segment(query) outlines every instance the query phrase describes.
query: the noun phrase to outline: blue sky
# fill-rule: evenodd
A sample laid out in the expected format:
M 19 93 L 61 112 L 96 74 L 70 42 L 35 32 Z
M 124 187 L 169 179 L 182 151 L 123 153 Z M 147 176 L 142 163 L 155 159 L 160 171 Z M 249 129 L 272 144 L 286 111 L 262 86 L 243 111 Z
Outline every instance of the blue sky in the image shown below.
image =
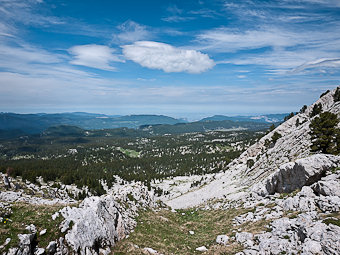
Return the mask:
M 302 105 L 314 102 L 324 90 L 335 88 L 340 82 L 340 0 L 229 1 L 225 0 L 148 1 L 136 0 L 113 1 L 59 0 L 0 0 L 0 112 L 63 112 L 82 111 L 112 114 L 158 114 L 195 119 L 215 114 L 242 115 L 298 111 Z

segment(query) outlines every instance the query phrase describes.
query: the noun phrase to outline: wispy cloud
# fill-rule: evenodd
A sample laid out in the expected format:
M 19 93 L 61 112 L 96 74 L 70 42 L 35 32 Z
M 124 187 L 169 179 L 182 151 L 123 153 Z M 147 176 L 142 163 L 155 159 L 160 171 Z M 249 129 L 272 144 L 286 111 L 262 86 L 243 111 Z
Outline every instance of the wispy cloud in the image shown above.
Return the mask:
M 168 44 L 150 41 L 140 41 L 133 44 L 122 46 L 124 55 L 127 59 L 131 60 L 141 65 L 141 66 L 153 69 L 160 69 L 166 72 L 177 72 L 200 73 L 206 71 L 211 68 L 215 65 L 213 60 L 209 58 L 209 56 L 200 52 L 193 50 L 187 50 L 174 47 Z
M 230 52 L 247 49 L 254 49 L 266 47 L 286 47 L 298 45 L 306 40 L 307 35 L 298 35 L 297 33 L 276 27 L 271 27 L 269 26 L 258 29 L 242 31 L 237 30 L 223 27 L 206 31 L 198 35 L 197 39 L 199 41 L 203 48 L 209 49 L 220 52 Z
M 110 71 L 116 70 L 111 64 L 111 62 L 123 62 L 118 56 L 114 54 L 114 49 L 108 47 L 103 45 L 90 44 L 88 45 L 81 45 L 75 46 L 69 49 L 70 54 L 74 55 L 74 59 L 69 63 L 76 65 L 80 65 L 100 69 Z
M 47 26 L 65 24 L 64 20 L 58 17 L 49 15 L 43 15 L 36 11 L 36 9 L 39 9 L 43 1 L 32 1 L 10 0 L 0 0 L 0 12 L 1 20 L 14 23 L 21 23 L 26 25 L 35 26 Z
M 119 25 L 117 28 L 119 32 L 114 34 L 113 39 L 113 40 L 118 42 L 121 43 L 133 42 L 142 40 L 151 39 L 153 36 L 152 32 L 148 30 L 146 26 L 142 25 L 130 20 L 127 21 Z
M 185 15 L 185 11 L 179 8 L 175 5 L 171 5 L 167 7 L 168 16 L 162 18 L 163 21 L 170 22 L 182 22 L 191 20 L 195 19 L 194 17 Z
M 216 54 L 228 54 L 228 58 L 217 62 L 240 65 L 251 65 L 264 66 L 274 74 L 296 74 L 307 69 L 317 71 L 321 70 L 317 68 L 313 68 L 308 64 L 323 59 L 335 59 L 340 58 L 340 21 L 338 16 L 334 14 L 338 8 L 338 1 L 326 0 L 292 0 L 265 2 L 259 5 L 257 1 L 250 0 L 245 2 L 233 1 L 225 1 L 224 6 L 226 12 L 235 16 L 233 24 L 227 27 L 220 27 L 207 30 L 198 34 L 196 39 L 197 45 L 197 49 L 215 53 Z M 322 64 L 323 68 L 333 68 L 334 62 L 331 65 L 328 61 Z
M 337 59 L 319 59 L 315 61 L 311 61 L 297 67 L 292 70 L 291 69 L 291 73 L 298 73 L 307 69 L 322 68 L 340 68 L 340 58 L 335 58 Z

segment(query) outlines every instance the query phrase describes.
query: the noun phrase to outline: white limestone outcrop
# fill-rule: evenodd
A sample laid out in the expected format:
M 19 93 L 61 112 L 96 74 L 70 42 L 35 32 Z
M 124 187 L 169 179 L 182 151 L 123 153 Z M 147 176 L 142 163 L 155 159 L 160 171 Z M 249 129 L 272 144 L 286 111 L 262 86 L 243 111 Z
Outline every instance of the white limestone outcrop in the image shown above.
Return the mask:
M 77 207 L 66 207 L 60 210 L 60 214 L 65 218 L 61 225 L 61 231 L 66 232 L 65 239 L 66 243 L 75 251 L 80 252 L 80 254 L 99 254 L 99 250 L 111 247 L 118 241 L 124 238 L 136 225 L 135 216 L 136 218 L 139 209 L 155 206 L 153 198 L 149 193 L 146 187 L 137 183 L 132 186 L 126 185 L 125 188 L 121 186 L 120 192 L 115 195 L 104 195 L 100 197 L 88 197 Z
M 284 164 L 277 170 L 263 181 L 255 185 L 252 190 L 260 195 L 264 195 L 278 193 L 289 193 L 306 185 L 310 185 L 320 180 L 323 175 L 328 171 L 335 168 L 340 166 L 340 156 L 329 155 L 321 154 L 316 154 L 303 159 L 299 159 L 294 162 Z M 324 189 L 330 190 L 333 189 L 329 187 L 325 187 L 325 184 L 320 183 L 318 187 L 319 187 L 320 191 L 324 191 Z M 335 193 L 338 191 L 334 191 Z

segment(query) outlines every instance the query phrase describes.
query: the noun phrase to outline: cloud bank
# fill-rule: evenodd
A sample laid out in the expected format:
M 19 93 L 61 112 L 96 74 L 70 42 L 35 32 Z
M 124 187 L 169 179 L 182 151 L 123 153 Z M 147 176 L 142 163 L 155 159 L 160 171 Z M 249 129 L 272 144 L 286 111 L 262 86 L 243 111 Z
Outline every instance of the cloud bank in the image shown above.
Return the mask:
M 198 51 L 182 49 L 174 47 L 168 44 L 150 41 L 139 41 L 130 45 L 126 45 L 122 46 L 125 58 L 133 61 L 141 65 L 141 66 L 153 69 L 158 69 L 162 70 L 167 73 L 176 72 L 201 73 L 206 71 L 214 66 L 215 64 L 213 60 L 209 58 L 209 56 Z

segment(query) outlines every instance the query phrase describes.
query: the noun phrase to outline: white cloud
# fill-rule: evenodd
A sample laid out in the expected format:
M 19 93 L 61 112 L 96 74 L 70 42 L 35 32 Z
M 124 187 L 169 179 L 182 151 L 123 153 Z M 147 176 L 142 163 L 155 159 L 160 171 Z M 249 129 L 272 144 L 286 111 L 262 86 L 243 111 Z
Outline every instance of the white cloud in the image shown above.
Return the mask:
M 148 39 L 152 37 L 152 33 L 147 30 L 146 26 L 141 25 L 133 21 L 129 20 L 125 22 L 118 26 L 118 28 L 121 32 L 116 35 L 115 34 L 113 40 L 116 40 L 124 42 L 133 42 Z
M 166 72 L 177 72 L 200 73 L 206 71 L 214 66 L 215 64 L 213 60 L 209 58 L 209 56 L 198 51 L 182 49 L 174 47 L 168 44 L 156 42 L 148 41 L 140 41 L 133 44 L 122 46 L 124 56 L 128 59 L 133 61 L 141 65 L 141 66 L 153 69 L 160 69 Z
M 242 32 L 233 30 L 226 28 L 219 28 L 211 30 L 206 31 L 198 35 L 198 41 L 202 44 L 204 48 L 210 49 L 221 52 L 231 52 L 239 50 L 248 49 L 255 49 L 265 47 L 287 47 L 296 45 L 303 42 L 307 39 L 304 34 L 297 35 L 295 32 L 283 30 L 276 27 L 264 27 L 266 28 L 243 31 Z
M 314 61 L 307 62 L 302 65 L 299 66 L 291 71 L 293 73 L 298 73 L 302 71 L 307 69 L 320 68 L 339 68 L 340 66 L 340 58 L 336 58 L 334 59 L 318 59 Z
M 69 63 L 76 65 L 80 65 L 105 70 L 111 71 L 116 69 L 109 64 L 112 62 L 123 62 L 117 55 L 114 55 L 114 49 L 108 47 L 103 45 L 90 44 L 88 45 L 81 45 L 75 46 L 69 49 L 70 54 L 74 55 L 74 59 Z

